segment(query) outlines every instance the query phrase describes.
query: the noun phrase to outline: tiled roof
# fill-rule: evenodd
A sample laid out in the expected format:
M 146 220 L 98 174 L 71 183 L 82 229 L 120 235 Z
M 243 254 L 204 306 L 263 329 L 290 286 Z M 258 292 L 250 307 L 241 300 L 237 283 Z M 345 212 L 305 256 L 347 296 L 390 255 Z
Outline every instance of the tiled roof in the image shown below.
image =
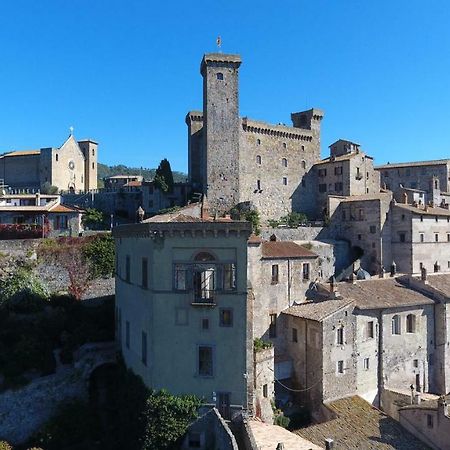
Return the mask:
M 314 164 L 313 166 L 315 166 L 328 163 L 340 162 L 344 161 L 349 160 L 359 154 L 354 152 L 355 153 L 349 153 L 344 155 L 333 157 L 329 157 L 322 160 Z
M 421 166 L 440 165 L 450 163 L 450 159 L 442 159 L 438 160 L 421 161 L 411 162 L 387 164 L 375 167 L 376 170 L 389 169 L 408 167 Z
M 80 212 L 84 212 L 84 210 L 80 208 L 70 206 L 62 204 L 57 204 L 49 209 L 49 212 L 54 213 L 63 213 Z
M 285 314 L 306 319 L 320 322 L 332 314 L 351 304 L 353 300 L 343 299 L 331 299 L 333 300 L 313 301 L 309 301 L 287 308 L 281 312 Z
M 357 195 L 344 197 L 342 198 L 342 202 L 364 201 L 377 200 L 390 200 L 392 196 L 392 193 L 388 192 L 378 192 L 380 193 Z M 334 197 L 338 197 L 339 199 L 339 196 L 331 196 Z
M 334 440 L 336 449 L 357 450 L 425 450 L 429 448 L 407 431 L 397 422 L 382 412 L 371 406 L 368 402 L 357 396 L 353 396 L 328 403 L 327 405 L 338 417 L 332 420 L 319 424 L 314 425 L 294 431 L 297 434 L 317 445 L 323 446 L 325 439 L 330 438 Z
M 307 249 L 291 241 L 266 241 L 262 243 L 262 258 L 269 259 L 275 259 L 298 258 L 317 258 L 318 255 Z
M 428 274 L 427 277 L 428 285 L 435 289 L 439 290 L 440 291 L 445 295 L 450 298 L 450 273 L 447 274 Z
M 15 151 L 4 153 L 4 154 L 0 156 L 0 158 L 3 157 L 23 156 L 38 155 L 40 154 L 40 150 L 24 150 L 22 151 Z
M 438 207 L 433 207 L 427 206 L 425 210 L 425 207 L 421 205 L 417 207 L 411 205 L 399 203 L 397 203 L 396 206 L 407 210 L 412 212 L 413 214 L 424 215 L 431 215 L 435 216 L 437 215 L 446 216 L 450 216 L 450 210 L 444 208 Z
M 346 282 L 336 283 L 336 291 L 345 299 L 354 300 L 356 307 L 363 310 L 370 309 L 379 309 L 431 304 L 435 304 L 432 299 L 400 283 L 397 279 L 391 278 L 385 279 L 357 280 L 354 284 Z
M 264 242 L 264 238 L 263 240 L 261 237 L 254 234 L 253 234 L 249 237 L 248 242 L 248 244 L 258 244 Z
M 284 445 L 284 450 L 319 450 L 323 447 L 317 446 L 299 435 L 291 432 L 279 426 L 262 422 L 258 420 L 253 419 L 248 421 L 248 426 L 250 430 L 258 449 L 261 450 L 273 450 L 277 448 L 278 443 L 282 442 Z
M 142 183 L 141 181 L 131 181 L 127 182 L 124 186 L 125 187 L 139 187 L 143 184 Z

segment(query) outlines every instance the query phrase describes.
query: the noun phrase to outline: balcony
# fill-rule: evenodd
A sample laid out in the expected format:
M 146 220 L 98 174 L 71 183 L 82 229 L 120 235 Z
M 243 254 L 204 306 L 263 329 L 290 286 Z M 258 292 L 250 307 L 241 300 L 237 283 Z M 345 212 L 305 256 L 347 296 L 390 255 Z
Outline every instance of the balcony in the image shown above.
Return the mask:
M 217 306 L 216 299 L 216 290 L 208 290 L 204 289 L 200 291 L 194 290 L 193 295 L 193 299 L 190 305 L 197 307 L 213 307 Z

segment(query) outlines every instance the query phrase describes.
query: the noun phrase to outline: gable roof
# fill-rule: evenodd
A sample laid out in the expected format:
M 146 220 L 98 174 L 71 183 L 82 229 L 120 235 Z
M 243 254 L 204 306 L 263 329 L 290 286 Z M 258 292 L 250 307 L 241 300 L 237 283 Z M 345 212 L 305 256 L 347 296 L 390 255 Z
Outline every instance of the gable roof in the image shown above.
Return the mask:
M 9 157 L 21 156 L 25 156 L 40 155 L 40 150 L 22 150 L 20 151 L 15 151 L 7 152 L 1 155 L 0 154 L 0 158 Z
M 394 163 L 390 163 L 383 165 L 382 165 L 375 167 L 376 170 L 389 169 L 402 168 L 422 166 L 441 165 L 447 164 L 450 163 L 450 159 L 440 159 L 440 160 L 418 161 L 414 162 Z
M 307 302 L 292 306 L 282 311 L 281 313 L 313 321 L 321 322 L 331 315 L 352 304 L 353 300 L 343 299 L 329 299 L 331 300 L 315 301 L 307 301 Z
M 307 258 L 317 258 L 318 255 L 302 246 L 295 243 L 291 241 L 264 241 L 262 244 L 262 259 L 277 259 L 298 258 L 302 259 Z

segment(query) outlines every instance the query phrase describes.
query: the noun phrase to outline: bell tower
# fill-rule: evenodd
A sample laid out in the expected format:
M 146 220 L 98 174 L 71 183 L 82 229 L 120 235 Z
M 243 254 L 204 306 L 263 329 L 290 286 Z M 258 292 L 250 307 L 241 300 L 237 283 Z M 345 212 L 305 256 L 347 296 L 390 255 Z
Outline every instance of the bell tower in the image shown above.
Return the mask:
M 85 166 L 84 177 L 84 191 L 97 190 L 97 157 L 98 143 L 90 139 L 78 141 L 78 144 L 85 158 L 84 162 Z

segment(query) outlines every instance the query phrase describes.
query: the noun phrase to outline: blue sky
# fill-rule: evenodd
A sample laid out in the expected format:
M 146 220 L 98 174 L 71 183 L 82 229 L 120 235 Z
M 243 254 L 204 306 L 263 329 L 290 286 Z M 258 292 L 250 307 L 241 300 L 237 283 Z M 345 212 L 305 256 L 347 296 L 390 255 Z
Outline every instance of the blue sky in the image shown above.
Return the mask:
M 222 36 L 222 52 L 241 53 L 243 60 L 240 72 L 240 114 L 260 120 L 289 123 L 291 112 L 316 107 L 325 110 L 322 131 L 322 155 L 327 157 L 328 145 L 340 137 L 359 142 L 365 151 L 375 157 L 376 163 L 450 157 L 450 6 L 447 0 L 364 0 L 293 0 L 277 1 L 199 0 L 195 2 L 135 0 L 13 0 L 0 2 L 0 151 L 62 145 L 72 124 L 77 138 L 91 137 L 99 141 L 100 163 L 153 167 L 165 156 L 176 170 L 187 170 L 187 131 L 184 118 L 189 109 L 202 109 L 202 87 L 199 66 L 203 53 L 215 51 L 216 35 Z

